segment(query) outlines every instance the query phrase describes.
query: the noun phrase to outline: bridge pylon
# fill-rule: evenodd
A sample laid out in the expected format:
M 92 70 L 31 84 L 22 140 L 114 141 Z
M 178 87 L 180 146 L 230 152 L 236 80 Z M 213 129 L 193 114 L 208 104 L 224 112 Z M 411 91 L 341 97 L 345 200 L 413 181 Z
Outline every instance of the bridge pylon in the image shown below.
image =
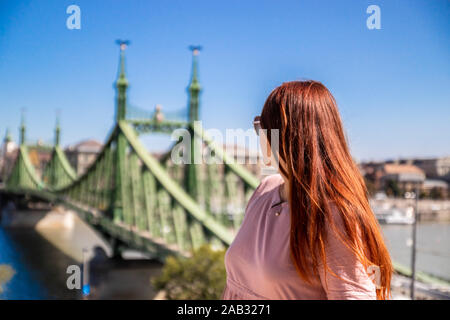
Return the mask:
M 124 202 L 123 196 L 126 192 L 126 187 L 124 183 L 126 164 L 126 149 L 127 143 L 124 135 L 119 129 L 116 138 L 116 148 L 114 156 L 115 159 L 114 164 L 114 182 L 113 197 L 111 205 L 112 207 L 113 218 L 115 222 L 120 222 L 124 220 Z M 118 77 L 116 83 L 117 94 L 116 99 L 116 119 L 117 125 L 126 119 L 127 96 L 128 82 L 125 72 L 125 51 L 129 42 L 125 40 L 118 40 L 117 42 L 120 47 L 120 56 Z
M 199 193 L 198 186 L 199 174 L 197 166 L 198 166 L 198 160 L 201 159 L 201 152 L 202 142 L 195 133 L 194 127 L 199 119 L 199 112 L 201 87 L 198 78 L 198 56 L 202 46 L 190 46 L 189 48 L 192 52 L 192 64 L 191 79 L 187 89 L 188 95 L 188 102 L 189 116 L 188 129 L 190 136 L 189 163 L 185 165 L 184 183 L 185 189 L 191 196 L 193 199 L 198 200 Z
M 25 119 L 25 114 L 24 116 L 25 111 L 23 109 L 22 111 L 21 118 L 20 135 L 20 145 L 25 145 L 26 135 L 25 137 L 26 132 Z
M 24 111 L 22 111 L 21 123 L 19 131 L 20 133 L 20 144 L 17 157 L 15 163 L 9 176 L 6 180 L 6 188 L 13 190 L 40 190 L 44 188 L 44 184 L 42 182 L 40 178 L 37 174 L 34 167 L 31 162 L 28 153 L 28 149 L 26 143 L 26 129 L 25 122 Z

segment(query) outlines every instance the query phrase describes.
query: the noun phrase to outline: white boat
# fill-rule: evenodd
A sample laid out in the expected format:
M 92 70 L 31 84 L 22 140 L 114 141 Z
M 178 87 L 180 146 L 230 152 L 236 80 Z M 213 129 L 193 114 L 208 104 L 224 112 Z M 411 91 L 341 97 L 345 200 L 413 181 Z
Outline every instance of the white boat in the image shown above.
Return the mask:
M 374 212 L 378 220 L 382 224 L 414 224 L 414 211 L 412 207 L 409 207 L 405 209 L 397 208 L 393 208 L 382 210 L 378 210 Z

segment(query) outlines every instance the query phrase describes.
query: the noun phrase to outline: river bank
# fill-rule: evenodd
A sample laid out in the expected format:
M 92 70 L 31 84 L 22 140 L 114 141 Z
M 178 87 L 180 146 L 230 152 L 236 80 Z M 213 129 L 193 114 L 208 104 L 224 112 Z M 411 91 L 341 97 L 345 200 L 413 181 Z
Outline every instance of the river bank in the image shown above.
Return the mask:
M 72 265 L 82 266 L 83 257 L 82 250 L 87 249 L 91 252 L 90 273 L 91 294 L 88 299 L 153 299 L 159 293 L 150 286 L 150 278 L 159 274 L 163 265 L 159 262 L 148 258 L 143 255 L 132 251 L 125 252 L 123 260 L 109 259 L 110 248 L 94 231 L 73 213 L 56 208 L 45 215 L 40 212 L 33 212 L 40 218 L 32 217 L 24 217 L 23 213 L 19 214 L 13 222 L 14 227 L 0 227 L 0 264 L 8 264 L 15 270 L 15 274 L 5 287 L 4 292 L 0 294 L 0 299 L 84 299 L 80 289 L 69 290 L 66 283 L 69 276 L 66 269 Z
M 420 199 L 418 203 L 418 221 L 423 222 L 444 222 L 450 223 L 450 200 L 442 200 L 424 199 Z M 406 209 L 410 208 L 412 211 L 415 207 L 415 199 L 393 198 L 387 198 L 385 199 L 371 199 L 370 202 L 372 208 L 382 207 L 387 208 L 391 208 Z

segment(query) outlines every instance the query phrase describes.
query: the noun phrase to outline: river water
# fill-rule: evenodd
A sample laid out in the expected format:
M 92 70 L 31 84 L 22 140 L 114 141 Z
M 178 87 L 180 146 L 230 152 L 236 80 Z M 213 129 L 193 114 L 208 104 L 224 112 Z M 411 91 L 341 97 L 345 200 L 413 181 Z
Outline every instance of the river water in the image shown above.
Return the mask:
M 90 265 L 90 274 L 91 294 L 89 299 L 154 299 L 158 293 L 150 284 L 150 279 L 161 272 L 162 264 L 133 251 L 125 252 L 125 260 L 108 259 L 109 247 L 94 231 L 73 213 L 63 214 L 59 217 L 53 213 L 40 221 L 35 228 L 6 228 L 0 227 L 0 264 L 8 264 L 15 270 L 15 274 L 0 294 L 0 299 L 83 299 L 80 289 L 69 290 L 66 283 L 69 276 L 66 269 L 71 265 L 78 265 L 82 269 L 83 249 L 88 249 L 92 254 L 93 259 Z
M 416 269 L 438 277 L 450 281 L 450 222 L 422 222 L 417 225 L 417 240 L 416 263 Z M 382 225 L 383 233 L 392 258 L 395 261 L 409 267 L 411 266 L 412 238 L 412 225 Z
M 82 248 L 87 247 L 91 248 L 98 247 L 105 253 L 109 250 L 96 234 L 79 219 L 75 218 L 71 220 L 73 224 L 69 230 L 63 226 L 50 223 L 45 224 L 36 229 L 24 228 L 0 228 L 0 264 L 9 264 L 15 269 L 16 273 L 0 295 L 0 299 L 79 299 L 83 297 L 79 290 L 68 290 L 66 284 L 67 276 L 66 270 L 69 265 L 80 265 L 82 260 Z M 105 259 L 97 269 L 103 278 L 94 289 L 93 298 L 100 299 L 154 299 L 157 293 L 150 285 L 150 277 L 160 272 L 162 266 L 155 261 L 143 260 L 128 260 L 119 262 Z M 445 279 L 450 279 L 450 223 L 427 222 L 418 224 L 417 241 L 417 269 Z M 403 264 L 410 267 L 411 251 L 411 226 L 399 225 L 383 225 L 382 229 L 393 260 Z

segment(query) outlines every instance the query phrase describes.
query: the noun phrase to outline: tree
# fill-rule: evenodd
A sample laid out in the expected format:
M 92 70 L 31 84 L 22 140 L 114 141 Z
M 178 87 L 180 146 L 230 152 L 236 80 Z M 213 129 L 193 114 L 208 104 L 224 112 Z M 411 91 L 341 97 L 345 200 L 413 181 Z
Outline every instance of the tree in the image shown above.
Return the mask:
M 0 265 L 0 293 L 4 292 L 3 291 L 3 286 L 9 281 L 10 281 L 13 276 L 14 276 L 15 272 L 11 266 L 7 265 Z
M 373 196 L 376 192 L 376 188 L 374 183 L 366 177 L 364 177 L 364 180 L 368 194 L 369 196 Z
M 203 245 L 192 253 L 192 257 L 188 258 L 170 256 L 167 258 L 161 275 L 152 279 L 151 282 L 156 289 L 165 291 L 166 296 L 168 300 L 183 299 L 197 300 L 200 299 L 220 299 L 222 293 L 226 282 L 226 274 L 224 260 L 225 250 L 216 251 L 211 249 L 210 245 Z
M 394 180 L 387 180 L 386 183 L 386 194 L 392 196 L 396 197 L 400 196 L 401 191 L 396 181 Z
M 444 197 L 443 193 L 441 189 L 436 187 L 433 187 L 430 191 L 430 198 L 437 200 L 443 199 Z

